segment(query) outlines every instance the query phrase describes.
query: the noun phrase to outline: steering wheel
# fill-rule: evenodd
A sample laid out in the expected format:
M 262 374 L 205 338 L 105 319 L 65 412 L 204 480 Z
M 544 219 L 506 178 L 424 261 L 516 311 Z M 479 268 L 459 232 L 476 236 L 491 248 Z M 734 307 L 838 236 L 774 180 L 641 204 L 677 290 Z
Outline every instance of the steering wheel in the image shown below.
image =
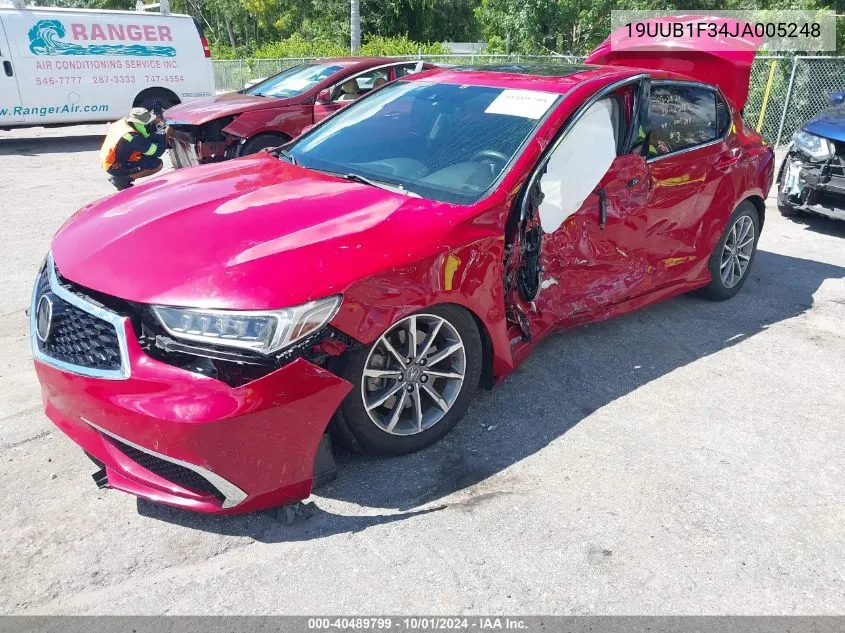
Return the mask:
M 478 162 L 489 167 L 491 177 L 495 177 L 505 166 L 510 158 L 507 155 L 499 151 L 493 150 L 482 150 L 473 155 L 470 159 L 471 162 Z

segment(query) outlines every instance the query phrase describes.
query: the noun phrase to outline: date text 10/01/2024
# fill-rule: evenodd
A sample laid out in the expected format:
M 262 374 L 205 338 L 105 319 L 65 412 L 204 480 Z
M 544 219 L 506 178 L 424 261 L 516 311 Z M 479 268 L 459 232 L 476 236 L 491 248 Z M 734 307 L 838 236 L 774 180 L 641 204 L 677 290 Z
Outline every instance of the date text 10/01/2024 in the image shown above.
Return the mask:
M 472 629 L 483 630 L 524 630 L 528 628 L 526 621 L 520 618 L 500 617 L 404 617 L 400 618 L 382 617 L 351 617 L 335 618 L 323 617 L 321 618 L 308 618 L 307 625 L 310 630 L 468 630 Z

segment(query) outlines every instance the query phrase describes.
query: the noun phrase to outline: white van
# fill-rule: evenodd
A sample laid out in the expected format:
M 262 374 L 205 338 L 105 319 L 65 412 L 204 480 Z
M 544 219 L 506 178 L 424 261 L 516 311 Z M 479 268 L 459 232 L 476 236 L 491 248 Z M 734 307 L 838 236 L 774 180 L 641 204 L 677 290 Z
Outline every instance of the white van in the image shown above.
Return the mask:
M 126 115 L 131 107 L 141 105 L 149 107 L 158 100 L 164 108 L 181 102 L 214 94 L 214 80 L 209 48 L 198 24 L 190 16 L 142 12 L 23 7 L 18 0 L 15 6 L 0 6 L 0 130 L 16 127 L 65 125 L 116 120 Z

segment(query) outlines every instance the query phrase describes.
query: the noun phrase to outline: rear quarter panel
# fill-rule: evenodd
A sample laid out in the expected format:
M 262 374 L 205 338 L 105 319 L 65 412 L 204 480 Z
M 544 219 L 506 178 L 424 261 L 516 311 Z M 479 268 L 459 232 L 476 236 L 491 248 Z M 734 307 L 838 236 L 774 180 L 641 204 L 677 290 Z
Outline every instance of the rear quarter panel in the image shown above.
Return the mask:
M 729 136 L 728 145 L 739 149 L 742 157 L 723 178 L 711 204 L 710 211 L 705 217 L 704 234 L 707 238 L 702 242 L 706 251 L 702 254 L 708 257 L 718 243 L 732 213 L 740 203 L 747 199 L 752 198 L 765 202 L 774 179 L 774 152 L 770 145 L 756 132 L 745 126 L 739 114 L 734 114 L 733 130 Z M 760 218 L 762 224 L 765 218 L 763 213 Z

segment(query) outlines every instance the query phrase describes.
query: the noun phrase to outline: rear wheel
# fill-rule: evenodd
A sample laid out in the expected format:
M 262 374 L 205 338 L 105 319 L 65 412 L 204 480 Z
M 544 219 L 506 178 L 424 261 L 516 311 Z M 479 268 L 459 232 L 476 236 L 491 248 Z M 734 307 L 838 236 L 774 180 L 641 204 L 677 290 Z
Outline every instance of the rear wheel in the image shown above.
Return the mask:
M 755 257 L 760 225 L 757 209 L 751 201 L 743 201 L 730 217 L 725 231 L 710 257 L 709 266 L 711 274 L 711 282 L 699 291 L 699 295 L 712 300 L 721 301 L 733 297 L 745 283 Z
M 474 319 L 468 312 L 456 306 L 442 304 L 399 320 L 370 346 L 353 354 L 343 375 L 355 386 L 337 412 L 335 422 L 343 439 L 370 454 L 385 455 L 400 455 L 416 451 L 431 445 L 449 432 L 464 415 L 478 386 L 482 367 L 482 343 Z
M 241 149 L 240 154 L 242 156 L 254 154 L 267 149 L 273 149 L 287 142 L 290 138 L 274 134 L 259 134 L 245 142 Z

